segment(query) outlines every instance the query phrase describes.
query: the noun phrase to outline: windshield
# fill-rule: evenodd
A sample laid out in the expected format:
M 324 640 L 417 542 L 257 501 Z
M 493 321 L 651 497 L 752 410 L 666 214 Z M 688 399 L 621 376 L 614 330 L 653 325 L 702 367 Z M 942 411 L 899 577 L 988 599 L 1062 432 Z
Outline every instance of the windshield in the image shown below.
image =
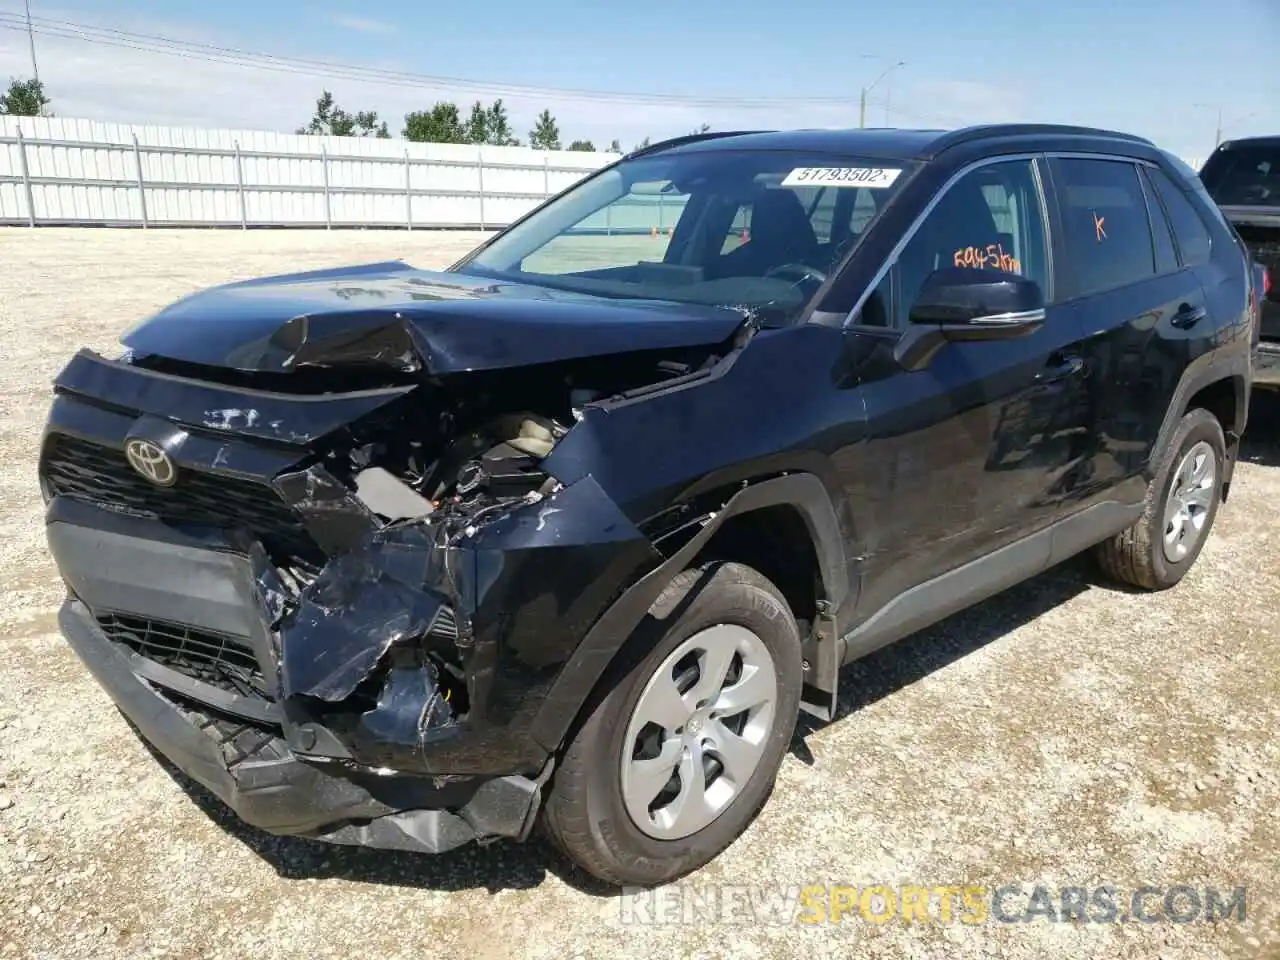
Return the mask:
M 1221 205 L 1254 206 L 1280 206 L 1280 147 L 1257 146 L 1235 147 L 1215 153 L 1207 162 L 1201 174 L 1201 180 L 1215 201 Z
M 907 178 L 907 164 L 797 151 L 723 151 L 661 154 L 626 160 L 586 181 L 516 225 L 458 267 L 464 273 L 602 296 L 754 308 L 767 323 L 784 323 L 798 314 L 826 277 L 859 240 Z

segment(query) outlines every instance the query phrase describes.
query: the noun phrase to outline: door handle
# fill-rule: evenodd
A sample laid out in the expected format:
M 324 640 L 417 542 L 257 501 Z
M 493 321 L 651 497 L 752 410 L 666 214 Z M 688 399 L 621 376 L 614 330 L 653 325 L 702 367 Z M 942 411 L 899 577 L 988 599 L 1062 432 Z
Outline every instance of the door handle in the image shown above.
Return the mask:
M 1194 306 L 1187 304 L 1182 304 L 1172 319 L 1172 325 L 1180 329 L 1189 329 L 1207 316 L 1207 309 L 1202 306 Z
M 1077 375 L 1083 371 L 1085 364 L 1083 358 L 1073 355 L 1069 356 L 1055 355 L 1048 363 L 1045 369 L 1038 373 L 1035 378 L 1038 383 L 1051 383 L 1060 381 Z

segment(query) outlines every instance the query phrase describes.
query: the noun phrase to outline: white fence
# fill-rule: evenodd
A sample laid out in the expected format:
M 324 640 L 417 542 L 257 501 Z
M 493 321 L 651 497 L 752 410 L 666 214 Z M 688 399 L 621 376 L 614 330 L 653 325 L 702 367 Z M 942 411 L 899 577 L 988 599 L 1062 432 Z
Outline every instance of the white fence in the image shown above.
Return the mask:
M 508 224 L 545 199 L 616 158 L 613 154 L 281 134 L 268 132 L 123 125 L 61 118 L 0 117 L 0 225 L 51 225 L 293 227 L 497 228 Z M 673 224 L 683 198 L 637 197 L 624 206 L 616 205 L 580 229 L 620 233 L 664 231 Z
M 164 127 L 137 127 L 61 118 L 0 117 L 0 224 L 27 225 L 376 227 L 485 229 L 508 224 L 545 199 L 616 158 L 611 154 L 282 134 L 267 132 Z

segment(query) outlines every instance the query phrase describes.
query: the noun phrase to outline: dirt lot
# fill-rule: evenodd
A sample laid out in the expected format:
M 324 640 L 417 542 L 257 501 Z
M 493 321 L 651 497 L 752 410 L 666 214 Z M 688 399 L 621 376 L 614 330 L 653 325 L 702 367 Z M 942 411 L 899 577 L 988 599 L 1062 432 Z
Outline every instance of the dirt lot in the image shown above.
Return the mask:
M 51 377 L 78 345 L 109 349 L 118 334 L 156 307 L 206 284 L 291 269 L 400 257 L 423 266 L 442 265 L 479 238 L 460 234 L 77 231 L 0 229 L 0 453 L 0 563 L 8 575 L 0 622 L 0 957 L 617 957 L 1141 957 L 1280 956 L 1280 513 L 1279 407 L 1255 405 L 1255 420 L 1235 488 L 1196 570 L 1172 593 L 1151 597 L 1106 587 L 1083 562 L 1072 562 L 846 671 L 841 720 L 806 732 L 784 764 L 776 794 L 754 827 L 719 861 L 676 887 L 692 922 L 637 923 L 624 902 L 593 888 L 541 845 L 480 847 L 438 858 L 392 855 L 268 837 L 237 825 L 207 795 L 158 766 L 56 634 L 53 614 L 61 592 L 44 546 L 34 460 Z M 749 898 L 810 884 L 1115 886 L 1122 906 L 1139 886 L 1248 887 L 1246 922 L 1130 923 L 871 923 L 852 910 L 841 924 L 749 921 Z M 1154 894 L 1147 909 L 1159 917 L 1162 897 Z

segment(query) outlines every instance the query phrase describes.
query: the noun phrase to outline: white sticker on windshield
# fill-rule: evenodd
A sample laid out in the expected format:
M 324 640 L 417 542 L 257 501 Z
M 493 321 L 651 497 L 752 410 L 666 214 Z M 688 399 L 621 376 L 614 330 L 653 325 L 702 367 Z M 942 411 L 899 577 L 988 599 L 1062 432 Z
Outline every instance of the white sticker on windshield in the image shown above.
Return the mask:
M 785 187 L 809 186 L 862 187 L 880 189 L 889 187 L 895 182 L 902 170 L 890 168 L 867 168 L 821 167 L 819 168 L 795 168 L 783 179 L 781 185 Z

